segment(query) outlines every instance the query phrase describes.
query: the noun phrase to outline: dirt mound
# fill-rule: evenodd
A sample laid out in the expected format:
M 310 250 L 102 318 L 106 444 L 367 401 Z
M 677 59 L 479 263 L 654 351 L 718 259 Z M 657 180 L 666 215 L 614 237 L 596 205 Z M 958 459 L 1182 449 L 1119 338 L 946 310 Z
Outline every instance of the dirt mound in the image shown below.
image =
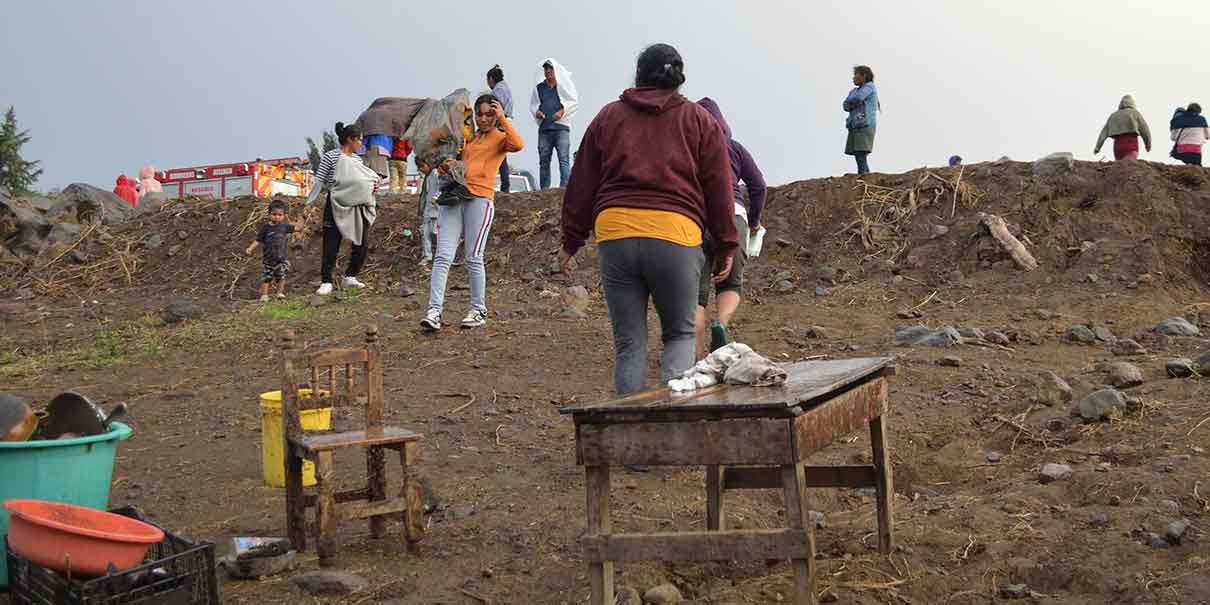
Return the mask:
M 1141 163 L 1078 164 L 1052 177 L 1035 177 L 1029 164 L 1002 162 L 903 174 L 810 180 L 771 190 L 765 253 L 750 263 L 745 300 L 731 334 L 771 358 L 784 361 L 894 355 L 900 372 L 891 382 L 890 442 L 894 467 L 897 552 L 880 556 L 870 538 L 877 510 L 864 490 L 809 490 L 810 509 L 823 513 L 816 534 L 819 589 L 844 603 L 985 603 L 1006 596 L 1078 604 L 1196 602 L 1210 591 L 1205 543 L 1210 512 L 1206 365 L 1176 364 L 1192 378 L 1172 378 L 1169 359 L 1206 359 L 1210 315 L 1199 313 L 1210 255 L 1203 170 Z M 394 525 L 387 540 L 370 540 L 363 524 L 341 523 L 339 564 L 374 584 L 350 600 L 461 603 L 474 593 L 501 603 L 580 603 L 588 599 L 583 557 L 583 471 L 574 465 L 574 427 L 558 406 L 609 397 L 612 354 L 608 319 L 589 245 L 571 278 L 588 310 L 561 318 L 563 278 L 549 272 L 558 247 L 559 191 L 501 196 L 487 257 L 491 319 L 482 329 L 419 333 L 427 273 L 418 268 L 416 198 L 382 198 L 365 279 L 373 291 L 310 301 L 321 247 L 313 222 L 295 237 L 288 301 L 253 303 L 261 259 L 243 254 L 266 210 L 265 200 L 175 200 L 117 225 L 89 223 L 37 257 L 4 260 L 0 296 L 20 289 L 21 300 L 0 303 L 0 385 L 34 402 L 73 388 L 100 402 L 130 401 L 135 437 L 119 449 L 112 501 L 138 505 L 175 532 L 225 544 L 231 536 L 283 535 L 282 495 L 262 484 L 258 393 L 280 388 L 276 341 L 287 328 L 315 347 L 357 342 L 367 322 L 381 326 L 390 421 L 426 434 L 421 473 L 439 499 L 420 556 L 407 555 Z M 639 590 L 671 581 L 692 602 L 784 602 L 793 576 L 786 563 L 641 563 L 618 565 L 618 583 Z M 658 468 L 644 474 L 617 470 L 611 502 L 615 532 L 697 531 L 706 526 L 702 473 Z M 727 494 L 728 526 L 771 529 L 783 525 L 781 491 L 746 490 Z M 222 579 L 223 603 L 293 602 L 300 594 L 279 578 L 250 584 Z M 997 215 L 1040 264 L 1022 272 L 980 228 L 980 213 Z M 856 433 L 812 457 L 811 464 L 868 464 L 868 436 Z M 337 457 L 341 488 L 358 488 L 365 468 L 358 456 Z M 197 302 L 189 321 L 166 324 L 160 310 L 181 296 Z M 460 273 L 450 281 L 449 308 L 469 302 Z M 338 431 L 358 426 L 355 410 L 333 413 Z M 1183 535 L 1167 536 L 1183 518 L 1190 522 Z M 301 200 L 291 199 L 291 215 L 299 221 Z M 1169 335 L 1153 331 L 1165 319 Z
M 840 284 L 886 274 L 929 285 L 960 282 L 975 288 L 1020 290 L 1107 279 L 1179 290 L 1197 288 L 1210 278 L 1210 192 L 1204 169 L 1135 162 L 1080 164 L 1054 177 L 1032 177 L 1029 164 L 1008 161 L 939 169 L 922 169 L 903 174 L 815 179 L 771 188 L 765 222 L 770 230 L 763 267 L 754 269 L 750 282 L 759 292 L 779 281 L 810 282 L 817 264 L 834 267 Z M 83 294 L 150 285 L 247 299 L 255 286 L 260 264 L 241 254 L 265 214 L 266 202 L 246 198 L 231 200 L 176 200 L 117 225 L 96 227 L 76 244 L 72 254 L 4 264 L 8 284 L 44 295 Z M 560 191 L 500 195 L 487 259 L 494 279 L 546 273 L 558 249 Z M 383 197 L 372 236 L 368 280 L 383 287 L 419 277 L 412 268 L 418 256 L 419 223 L 414 195 Z M 1006 256 L 979 233 L 979 213 L 1000 215 L 1041 264 L 1038 270 L 1026 273 L 1016 270 Z M 309 282 L 317 278 L 319 241 L 314 217 L 292 241 L 293 276 Z M 292 221 L 303 216 L 299 198 L 283 198 L 290 204 Z M 591 249 L 579 262 L 591 264 Z

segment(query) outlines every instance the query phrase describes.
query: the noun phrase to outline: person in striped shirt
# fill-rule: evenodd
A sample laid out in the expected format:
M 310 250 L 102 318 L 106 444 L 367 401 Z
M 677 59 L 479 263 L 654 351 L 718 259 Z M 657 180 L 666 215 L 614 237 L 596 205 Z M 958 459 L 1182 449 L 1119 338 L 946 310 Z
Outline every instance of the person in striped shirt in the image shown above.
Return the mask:
M 339 147 L 328 151 L 322 156 L 320 164 L 314 176 L 312 190 L 305 202 L 309 212 L 313 203 L 318 200 L 321 193 L 326 193 L 323 213 L 322 232 L 323 237 L 321 271 L 321 285 L 315 294 L 330 295 L 334 288 L 332 276 L 342 239 L 342 235 L 338 228 L 332 211 L 331 190 L 336 184 L 335 177 L 337 161 L 344 155 L 360 163 L 361 159 L 356 155 L 362 141 L 362 134 L 356 125 L 348 125 L 338 122 L 335 131 L 338 137 Z M 365 284 L 358 280 L 357 276 L 364 265 L 368 254 L 368 233 L 363 233 L 361 242 L 352 246 L 348 265 L 345 272 L 342 284 L 344 288 L 364 288 Z

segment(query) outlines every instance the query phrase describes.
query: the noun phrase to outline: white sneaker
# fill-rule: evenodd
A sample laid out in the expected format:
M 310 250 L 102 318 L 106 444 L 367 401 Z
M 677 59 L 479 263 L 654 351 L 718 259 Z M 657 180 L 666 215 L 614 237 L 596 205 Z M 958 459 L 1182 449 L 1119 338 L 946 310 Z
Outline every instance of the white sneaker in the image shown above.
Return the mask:
M 321 295 L 328 295 L 332 293 L 334 288 L 332 283 L 325 282 L 316 290 L 316 294 Z
M 419 322 L 422 328 L 432 331 L 436 331 L 441 329 L 441 312 L 437 309 L 429 309 L 426 313 L 425 317 Z
M 366 284 L 360 281 L 355 277 L 345 277 L 343 280 L 343 288 L 350 288 L 361 289 L 366 288 Z
M 461 328 L 472 328 L 482 326 L 486 323 L 487 315 L 485 311 L 475 309 L 471 309 L 461 322 Z

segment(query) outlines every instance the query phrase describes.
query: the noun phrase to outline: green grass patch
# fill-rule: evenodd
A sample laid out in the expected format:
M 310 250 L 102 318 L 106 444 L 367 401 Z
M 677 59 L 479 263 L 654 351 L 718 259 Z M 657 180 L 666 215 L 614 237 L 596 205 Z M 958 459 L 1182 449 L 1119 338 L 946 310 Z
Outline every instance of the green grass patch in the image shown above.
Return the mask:
M 97 369 L 107 367 L 117 362 L 121 359 L 123 352 L 122 334 L 117 328 L 97 331 L 84 347 L 81 353 L 81 363 L 86 367 Z
M 18 354 L 18 350 L 13 350 L 11 351 L 6 351 L 0 352 L 0 365 L 9 365 L 15 363 L 19 359 Z
M 157 334 L 149 334 L 143 344 L 143 349 L 146 354 L 153 356 L 157 356 L 163 352 L 164 344 Z
M 257 309 L 256 313 L 261 316 L 272 320 L 293 319 L 303 317 L 309 314 L 311 310 L 306 301 L 295 299 L 287 299 L 283 301 L 267 303 Z

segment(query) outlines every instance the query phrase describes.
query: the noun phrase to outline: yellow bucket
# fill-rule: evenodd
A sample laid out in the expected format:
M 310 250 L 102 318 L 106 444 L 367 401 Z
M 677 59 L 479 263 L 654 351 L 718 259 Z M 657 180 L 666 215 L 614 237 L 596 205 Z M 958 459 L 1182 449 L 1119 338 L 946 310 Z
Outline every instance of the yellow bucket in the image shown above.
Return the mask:
M 262 447 L 262 461 L 264 482 L 274 487 L 285 487 L 283 441 L 283 420 L 281 408 L 281 391 L 272 391 L 260 394 Z M 329 430 L 331 426 L 331 408 L 300 410 L 300 420 L 303 430 Z M 303 463 L 303 485 L 312 486 L 316 484 L 314 464 L 308 460 Z M 311 389 L 299 389 L 300 398 L 308 398 L 311 394 Z M 326 391 L 319 394 L 326 396 Z

